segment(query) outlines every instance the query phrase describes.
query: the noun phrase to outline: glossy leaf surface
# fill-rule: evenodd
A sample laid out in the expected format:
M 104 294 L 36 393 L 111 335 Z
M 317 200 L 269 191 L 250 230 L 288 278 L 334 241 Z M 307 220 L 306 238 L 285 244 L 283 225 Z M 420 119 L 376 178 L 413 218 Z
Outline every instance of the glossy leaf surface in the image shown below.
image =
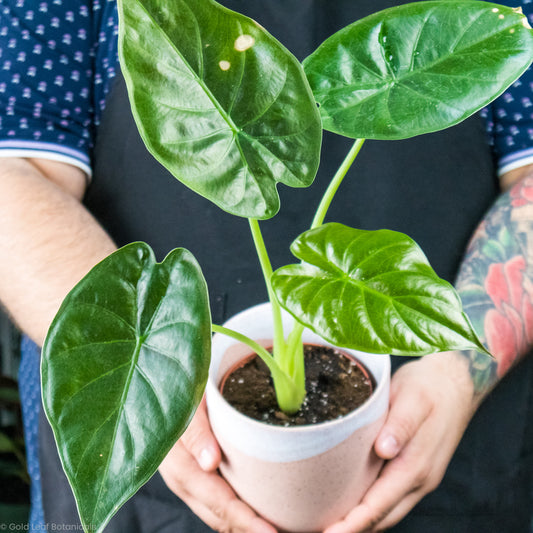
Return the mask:
M 501 93 L 526 69 L 533 59 L 533 35 L 524 15 L 510 8 L 475 0 L 450 0 L 446 1 L 426 1 L 393 7 L 356 22 L 333 35 L 304 61 L 304 66 L 320 108 L 325 129 L 353 138 L 401 139 L 446 128 L 463 120 L 484 106 Z
M 463 311 L 460 299 L 452 286 L 437 276 L 417 244 L 404 234 L 388 230 L 369 231 L 354 229 L 334 222 L 301 234 L 292 245 L 292 253 L 305 263 L 282 267 L 275 272 L 272 280 L 274 289 L 281 304 L 300 321 L 325 339 L 339 346 L 375 353 L 387 353 L 397 355 L 420 355 L 453 349 L 474 349 L 484 351 Z
M 176 178 L 198 193 L 232 214 L 259 219 L 272 217 L 280 208 L 276 187 L 277 182 L 293 187 L 305 187 L 312 183 L 318 167 L 322 131 L 319 113 L 301 65 L 287 50 L 254 21 L 223 7 L 211 0 L 123 0 L 119 2 L 121 64 L 126 80 L 134 115 L 142 137 L 149 150 Z
M 206 285 L 196 261 L 188 251 L 180 248 L 171 252 L 162 263 L 156 263 L 151 249 L 145 243 L 134 243 L 117 251 L 95 267 L 67 296 L 51 326 L 43 350 L 42 374 L 44 406 L 54 432 L 63 466 L 73 489 L 82 521 L 91 531 L 104 526 L 121 505 L 151 477 L 168 451 L 186 427 L 202 397 L 210 359 L 211 325 Z

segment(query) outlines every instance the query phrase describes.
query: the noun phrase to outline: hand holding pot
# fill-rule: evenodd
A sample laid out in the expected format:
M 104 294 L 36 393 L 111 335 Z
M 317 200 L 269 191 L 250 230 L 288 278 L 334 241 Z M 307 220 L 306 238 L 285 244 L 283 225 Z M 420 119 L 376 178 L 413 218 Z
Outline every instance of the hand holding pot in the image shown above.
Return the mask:
M 376 453 L 388 461 L 377 480 L 368 491 L 360 504 L 352 510 L 345 519 L 326 529 L 324 533 L 352 533 L 384 530 L 396 524 L 427 494 L 436 488 L 442 479 L 453 454 L 479 402 L 474 396 L 474 389 L 465 359 L 452 352 L 428 356 L 403 366 L 394 374 L 391 384 L 391 403 L 387 420 L 375 442 Z
M 184 435 L 176 443 L 160 466 L 159 471 L 168 488 L 185 502 L 204 522 L 217 531 L 237 533 L 276 533 L 276 529 L 260 518 L 244 503 L 236 495 L 226 482 L 218 473 L 217 469 L 221 460 L 220 450 L 210 428 L 204 400 L 198 409 L 193 420 Z

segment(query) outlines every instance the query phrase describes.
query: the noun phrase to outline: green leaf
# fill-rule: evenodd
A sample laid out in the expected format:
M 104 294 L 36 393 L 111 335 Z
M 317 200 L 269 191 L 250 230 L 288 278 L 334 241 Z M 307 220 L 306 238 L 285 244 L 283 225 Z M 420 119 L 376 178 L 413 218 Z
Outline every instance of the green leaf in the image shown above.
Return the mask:
M 319 113 L 301 65 L 292 55 L 257 23 L 210 0 L 120 0 L 119 5 L 120 27 L 119 37 L 121 64 L 127 84 L 134 115 L 143 140 L 150 151 L 176 178 L 229 213 L 245 217 L 262 219 L 274 216 L 279 208 L 277 181 L 292 187 L 304 187 L 311 184 L 318 168 L 322 131 Z
M 100 531 L 123 503 L 151 477 L 169 450 L 187 426 L 203 394 L 210 360 L 211 325 L 206 284 L 196 260 L 186 249 L 174 249 L 162 263 L 156 263 L 151 249 L 144 243 L 133 243 L 115 252 L 95 267 L 71 292 L 64 301 L 49 330 L 43 350 L 42 373 L 44 406 L 55 435 L 61 460 L 77 501 L 83 525 Z
M 354 23 L 328 38 L 303 64 L 320 108 L 325 129 L 353 138 L 401 139 L 446 128 L 463 120 L 487 104 L 501 93 L 525 71 L 533 57 L 533 35 L 525 17 L 518 10 L 477 0 L 436 0 L 402 5 L 379 12 Z
M 12 452 L 17 449 L 16 445 L 12 439 L 6 434 L 4 432 L 0 431 L 0 453 L 7 453 Z
M 281 304 L 302 323 L 335 345 L 375 353 L 387 353 L 397 355 L 420 355 L 453 349 L 473 349 L 486 352 L 476 336 L 464 312 L 458 295 L 451 285 L 437 276 L 418 245 L 406 235 L 388 230 L 369 231 L 354 229 L 334 222 L 302 234 L 292 243 L 291 251 L 305 263 L 282 267 L 274 273 L 272 280 L 274 290 Z

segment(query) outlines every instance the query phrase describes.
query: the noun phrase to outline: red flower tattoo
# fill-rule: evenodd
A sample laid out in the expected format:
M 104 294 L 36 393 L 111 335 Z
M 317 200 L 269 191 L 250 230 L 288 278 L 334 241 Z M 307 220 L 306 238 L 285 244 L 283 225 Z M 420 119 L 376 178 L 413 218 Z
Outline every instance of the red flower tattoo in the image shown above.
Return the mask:
M 533 293 L 531 281 L 525 276 L 526 263 L 524 257 L 516 256 L 505 263 L 491 264 L 485 283 L 485 288 L 495 307 L 486 314 L 484 327 L 489 349 L 498 362 L 498 377 L 504 375 L 518 356 L 523 354 L 533 342 L 533 310 L 532 297 Z
M 511 202 L 512 207 L 520 207 L 528 204 L 533 203 L 533 177 L 528 177 L 519 182 L 514 186 L 510 189 Z

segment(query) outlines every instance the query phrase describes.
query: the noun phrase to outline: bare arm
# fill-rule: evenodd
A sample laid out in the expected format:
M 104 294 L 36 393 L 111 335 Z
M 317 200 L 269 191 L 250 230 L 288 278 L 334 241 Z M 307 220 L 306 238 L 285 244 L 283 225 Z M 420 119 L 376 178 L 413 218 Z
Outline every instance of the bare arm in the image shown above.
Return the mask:
M 474 352 L 466 352 L 460 355 L 467 360 L 477 396 L 482 399 L 514 365 L 527 354 L 533 345 L 533 164 L 510 172 L 502 177 L 502 184 L 507 190 L 498 200 L 476 232 L 469 246 L 458 277 L 457 286 L 467 312 L 471 318 L 476 329 L 495 358 L 491 360 Z
M 50 323 L 67 293 L 92 267 L 116 249 L 112 241 L 81 203 L 86 181 L 84 173 L 73 166 L 42 160 L 0 158 L 0 300 L 21 329 L 41 346 Z M 231 522 L 232 531 L 255 532 L 271 532 L 276 531 L 260 519 L 235 495 L 219 475 L 215 473 L 220 457 L 218 446 L 210 431 L 203 406 L 185 439 L 179 441 L 159 469 L 169 488 L 178 495 L 204 520 L 215 527 L 223 528 Z M 197 465 L 203 461 L 204 471 Z
M 66 294 L 92 267 L 115 249 L 113 242 L 80 202 L 85 190 L 86 178 L 82 171 L 68 164 L 38 159 L 0 158 L 0 300 L 19 327 L 41 346 L 50 323 Z
M 456 286 L 476 330 L 495 358 L 474 352 L 450 352 L 430 355 L 402 366 L 394 375 L 391 386 L 391 407 L 386 423 L 375 443 L 376 452 L 388 461 L 374 485 L 369 489 L 362 502 L 342 521 L 327 529 L 327 533 L 351 533 L 383 530 L 397 523 L 427 494 L 438 486 L 471 418 L 482 401 L 508 371 L 528 353 L 533 343 L 533 166 L 518 169 L 502 176 L 502 187 L 505 191 L 484 218 L 473 237 L 461 266 Z

